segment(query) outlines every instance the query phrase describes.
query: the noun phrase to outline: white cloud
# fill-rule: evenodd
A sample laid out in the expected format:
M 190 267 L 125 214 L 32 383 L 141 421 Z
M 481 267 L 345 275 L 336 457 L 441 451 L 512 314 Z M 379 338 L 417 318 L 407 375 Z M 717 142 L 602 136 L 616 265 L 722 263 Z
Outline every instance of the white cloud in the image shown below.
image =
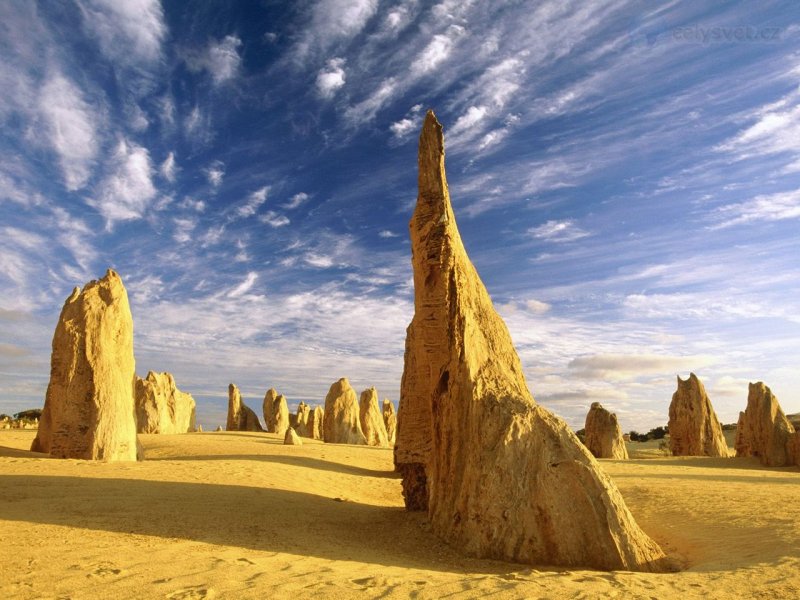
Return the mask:
M 246 277 L 245 280 L 226 294 L 227 298 L 237 298 L 241 297 L 249 291 L 253 286 L 258 278 L 258 274 L 254 272 L 249 272 Z
M 387 12 L 382 25 L 382 32 L 387 35 L 395 36 L 407 27 L 412 21 L 416 13 L 418 5 L 418 0 L 407 0 L 404 2 L 394 6 Z
M 294 209 L 298 207 L 309 199 L 309 194 L 301 192 L 292 196 L 290 200 L 285 204 L 284 203 L 284 208 L 289 210 Z
M 457 119 L 450 131 L 451 136 L 456 137 L 460 134 L 480 124 L 487 115 L 488 110 L 486 106 L 470 106 L 464 114 Z
M 410 67 L 411 74 L 414 76 L 420 76 L 425 75 L 431 72 L 448 58 L 453 48 L 455 34 L 459 34 L 463 32 L 462 28 L 455 26 L 450 35 L 440 34 L 436 34 L 412 63 Z
M 175 181 L 176 170 L 175 157 L 174 152 L 169 152 L 168 156 L 160 166 L 159 170 L 163 178 L 172 183 Z
M 190 217 L 188 218 L 174 218 L 173 221 L 175 225 L 175 230 L 173 234 L 173 239 L 179 243 L 186 243 L 192 240 L 193 238 L 192 234 L 198 224 L 198 219 Z
M 528 232 L 535 238 L 553 242 L 568 242 L 583 238 L 591 234 L 576 226 L 572 220 L 564 220 L 562 221 L 550 220 L 539 226 L 529 229 Z
M 403 119 L 392 123 L 389 128 L 396 140 L 400 141 L 405 139 L 411 135 L 420 125 L 420 115 L 422 108 L 422 104 L 417 104 L 412 107 Z
M 330 268 L 334 265 L 334 261 L 332 257 L 327 255 L 319 254 L 315 252 L 306 253 L 303 258 L 304 262 L 309 265 L 318 268 L 325 269 Z
M 551 309 L 551 305 L 545 302 L 540 301 L 535 299 L 529 299 L 524 302 L 525 309 L 531 313 L 537 315 L 545 314 Z
M 328 61 L 325 68 L 321 69 L 317 77 L 316 82 L 317 89 L 320 96 L 326 99 L 332 98 L 338 89 L 345 85 L 345 75 L 344 68 L 345 60 L 341 58 L 335 58 Z
M 264 186 L 250 194 L 245 202 L 236 209 L 236 214 L 241 218 L 246 218 L 255 215 L 257 212 L 259 207 L 265 203 L 270 187 L 268 186 Z
M 189 196 L 185 196 L 178 205 L 181 208 L 192 210 L 196 212 L 201 213 L 205 211 L 206 207 L 206 203 L 201 200 L 196 200 Z
M 791 191 L 765 195 L 760 195 L 748 201 L 722 206 L 713 213 L 712 217 L 719 221 L 710 228 L 719 229 L 757 221 L 769 222 L 800 218 L 800 189 Z
M 391 232 L 393 231 L 387 230 L 382 230 L 377 234 L 382 238 L 386 238 L 384 239 L 399 237 L 398 234 Z
M 364 100 L 357 104 L 348 108 L 345 112 L 345 118 L 350 124 L 355 125 L 365 121 L 372 120 L 385 103 L 391 98 L 397 87 L 397 81 L 393 78 L 389 78 L 383 80 L 377 90 Z
M 278 213 L 274 211 L 269 211 L 259 217 L 259 220 L 263 223 L 269 225 L 274 228 L 282 227 L 287 225 L 291 222 L 287 217 Z
M 294 51 L 294 55 L 301 60 L 306 59 L 314 48 L 324 52 L 335 43 L 344 43 L 359 34 L 372 16 L 376 13 L 378 5 L 377 0 L 321 0 L 313 6 L 310 23 L 301 38 Z
M 221 161 L 217 160 L 204 170 L 209 183 L 214 189 L 218 188 L 221 184 L 225 174 L 225 165 Z
M 108 229 L 117 221 L 138 219 L 142 217 L 156 195 L 157 191 L 152 181 L 153 170 L 148 151 L 144 148 L 123 138 L 118 144 L 109 161 L 108 173 L 97 187 L 94 197 L 88 202 L 106 218 Z
M 189 68 L 195 71 L 205 70 L 209 72 L 215 85 L 220 85 L 233 79 L 238 75 L 241 64 L 241 59 L 238 48 L 242 45 L 242 41 L 235 35 L 228 35 L 219 41 L 212 40 L 202 52 L 190 54 L 187 58 L 187 64 Z
M 580 378 L 616 380 L 632 379 L 644 375 L 671 375 L 677 372 L 693 371 L 716 363 L 714 357 L 703 355 L 677 356 L 666 356 L 651 354 L 597 354 L 575 358 L 569 362 L 568 368 L 572 374 Z
M 82 0 L 79 4 L 86 25 L 96 37 L 104 54 L 115 61 L 129 62 L 133 60 L 152 62 L 158 60 L 161 55 L 161 44 L 167 32 L 160 0 L 126 0 L 122 2 L 115 0 Z
M 67 189 L 72 192 L 85 186 L 90 176 L 99 145 L 98 135 L 94 127 L 96 120 L 96 112 L 85 102 L 79 89 L 64 76 L 57 74 L 48 78 L 41 90 L 39 98 L 39 111 L 45 123 L 45 135 L 54 151 L 57 153 Z

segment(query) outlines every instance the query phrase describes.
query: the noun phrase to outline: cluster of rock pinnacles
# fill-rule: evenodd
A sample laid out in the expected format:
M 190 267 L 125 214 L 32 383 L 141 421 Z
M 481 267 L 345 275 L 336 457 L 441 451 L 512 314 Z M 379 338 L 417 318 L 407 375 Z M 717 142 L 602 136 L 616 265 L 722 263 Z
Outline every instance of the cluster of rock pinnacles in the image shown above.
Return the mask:
M 595 402 L 586 418 L 585 446 L 561 419 L 534 402 L 509 334 L 463 246 L 452 209 L 445 173 L 442 127 L 429 110 L 419 140 L 419 194 L 410 226 L 416 309 L 407 333 L 399 412 L 387 399 L 379 406 L 376 388 L 366 389 L 359 397 L 344 377 L 331 385 L 323 406 L 312 408 L 302 402 L 291 416 L 286 398 L 271 387 L 264 396 L 263 413 L 266 431 L 284 436 L 284 443 L 298 445 L 304 437 L 328 442 L 394 447 L 395 468 L 402 478 L 402 493 L 408 510 L 426 510 L 434 533 L 472 555 L 530 563 L 594 568 L 655 571 L 667 569 L 663 550 L 639 528 L 612 480 L 604 473 L 595 458 L 628 458 L 617 417 Z M 143 457 L 136 433 L 179 433 L 195 430 L 195 403 L 191 396 L 179 391 L 171 374 L 150 372 L 144 380 L 135 376 L 132 320 L 126 291 L 118 274 L 109 270 L 103 278 L 74 291 L 64 305 L 53 337 L 51 375 L 44 408 L 32 449 L 58 457 L 103 460 L 132 460 Z M 800 435 L 786 418 L 768 387 L 751 383 L 746 410 L 740 415 L 736 440 L 736 456 L 758 456 L 765 465 L 800 464 Z M 728 456 L 721 428 L 700 380 L 693 374 L 679 383 L 668 412 L 671 450 L 676 455 Z M 255 412 L 244 404 L 238 387 L 229 385 L 227 431 L 264 431 Z

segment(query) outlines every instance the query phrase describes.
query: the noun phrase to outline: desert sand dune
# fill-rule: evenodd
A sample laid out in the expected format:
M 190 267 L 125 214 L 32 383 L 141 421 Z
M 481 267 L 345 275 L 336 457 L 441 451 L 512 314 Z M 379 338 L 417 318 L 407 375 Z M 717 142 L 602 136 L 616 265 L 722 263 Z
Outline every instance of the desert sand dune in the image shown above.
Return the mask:
M 683 571 L 659 574 L 553 569 L 466 558 L 432 536 L 424 514 L 405 512 L 390 449 L 364 446 L 332 445 L 306 439 L 304 446 L 284 446 L 282 438 L 272 434 L 243 432 L 141 436 L 148 458 L 145 462 L 110 463 L 53 459 L 27 451 L 35 431 L 0 431 L 0 598 L 354 598 L 667 598 L 800 597 L 800 502 L 800 469 L 762 467 L 757 459 L 663 458 L 602 461 L 637 520 Z

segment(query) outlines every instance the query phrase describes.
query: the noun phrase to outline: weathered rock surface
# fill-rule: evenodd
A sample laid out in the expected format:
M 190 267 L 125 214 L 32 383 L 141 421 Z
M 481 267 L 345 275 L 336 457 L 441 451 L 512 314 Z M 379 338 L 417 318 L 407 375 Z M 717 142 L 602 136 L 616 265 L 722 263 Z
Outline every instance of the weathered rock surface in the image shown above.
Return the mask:
M 615 415 L 607 410 L 598 402 L 593 402 L 585 420 L 585 444 L 594 457 L 599 458 L 622 459 L 629 459 L 622 432 Z
M 325 400 L 323 427 L 323 440 L 327 443 L 358 444 L 367 444 L 366 438 L 361 430 L 359 404 L 355 392 L 346 378 L 341 378 L 331 386 Z
M 308 426 L 309 436 L 312 439 L 323 440 L 324 409 L 320 406 L 318 406 L 310 413 Z
M 362 431 L 366 439 L 367 444 L 371 446 L 388 447 L 388 437 L 382 413 L 378 403 L 378 394 L 376 388 L 372 387 L 360 393 L 359 416 Z
M 275 427 L 274 404 L 279 394 L 275 388 L 271 388 L 266 391 L 262 406 L 262 411 L 265 423 L 266 432 L 275 433 Z
M 219 425 L 216 429 L 215 431 L 219 432 L 224 431 L 221 425 Z
M 798 464 L 795 432 L 794 428 L 784 414 L 776 398 L 768 387 L 762 382 L 750 383 L 746 410 L 741 412 L 737 426 L 735 448 L 737 457 L 757 456 L 764 466 L 777 467 Z
M 668 430 L 670 437 L 670 450 L 674 456 L 695 456 L 728 457 L 729 453 L 723 431 L 703 385 L 694 373 L 690 373 L 689 379 L 683 381 L 678 375 L 677 382 L 677 390 L 673 395 L 669 410 Z
M 284 395 L 280 394 L 275 399 L 273 406 L 273 414 L 272 421 L 274 424 L 274 433 L 280 436 L 285 434 L 290 425 L 290 416 L 287 399 Z
M 195 416 L 196 404 L 191 394 L 179 391 L 173 377 L 170 373 L 155 373 L 151 370 L 144 379 L 136 377 L 135 390 L 135 397 L 138 433 L 152 433 L 171 434 L 193 432 L 195 428 Z
M 226 431 L 263 431 L 257 416 L 255 412 L 243 403 L 239 389 L 234 383 L 229 384 L 229 398 Z
M 309 427 L 309 423 L 311 415 L 310 407 L 305 403 L 301 401 L 298 406 L 296 414 L 294 418 L 295 424 L 292 426 L 296 431 L 299 436 L 308 438 L 312 437 Z
M 76 287 L 64 304 L 53 336 L 50 379 L 38 432 L 31 447 L 32 451 L 48 453 L 53 457 L 110 461 L 143 459 L 143 453 L 137 439 L 134 397 L 135 362 L 133 351 L 133 324 L 126 290 L 118 274 L 109 269 L 102 279 L 89 282 L 82 290 Z
M 292 427 L 288 427 L 285 434 L 284 441 L 284 445 L 302 445 L 303 443 L 301 437 L 297 433 Z
M 410 225 L 415 289 L 415 314 L 407 332 L 405 366 L 401 389 L 396 457 L 398 470 L 402 473 L 407 502 L 427 495 L 428 514 L 435 534 L 471 555 L 538 564 L 591 567 L 601 569 L 658 570 L 664 557 L 659 547 L 638 527 L 613 483 L 564 422 L 535 403 L 524 380 L 522 368 L 508 332 L 463 247 L 451 207 L 445 175 L 442 129 L 432 112 L 427 113 L 419 145 L 419 196 Z M 419 470 L 426 477 L 427 488 L 420 485 Z
M 389 445 L 393 447 L 396 441 L 397 419 L 393 403 L 388 399 L 384 399 L 382 411 L 384 422 L 386 428 Z

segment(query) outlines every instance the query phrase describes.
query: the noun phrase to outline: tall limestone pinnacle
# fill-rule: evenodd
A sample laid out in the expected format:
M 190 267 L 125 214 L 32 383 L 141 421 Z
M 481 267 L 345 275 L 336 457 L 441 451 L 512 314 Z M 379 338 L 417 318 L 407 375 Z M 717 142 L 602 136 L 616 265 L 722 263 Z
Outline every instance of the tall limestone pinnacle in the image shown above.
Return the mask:
M 729 451 L 722 429 L 703 384 L 693 372 L 685 381 L 677 376 L 677 389 L 672 398 L 669 408 L 669 417 L 668 428 L 670 436 L 670 449 L 674 456 L 696 456 L 729 457 Z
M 133 322 L 126 290 L 119 275 L 110 268 L 103 278 L 87 283 L 83 289 L 75 288 L 63 306 L 53 337 L 50 379 L 39 429 L 30 450 L 49 453 L 53 457 L 95 460 L 135 460 L 144 456 L 137 440 L 134 395 L 135 365 L 133 349 Z
M 592 567 L 602 569 L 659 570 L 665 554 L 638 526 L 613 483 L 563 421 L 536 404 L 525 383 L 522 368 L 508 331 L 466 253 L 455 222 L 445 175 L 442 127 L 430 110 L 425 119 L 419 143 L 419 197 L 410 225 L 415 291 L 415 314 L 407 332 L 404 375 L 402 381 L 395 463 L 403 478 L 404 494 L 408 508 L 426 508 L 435 534 L 471 555 L 538 564 Z

